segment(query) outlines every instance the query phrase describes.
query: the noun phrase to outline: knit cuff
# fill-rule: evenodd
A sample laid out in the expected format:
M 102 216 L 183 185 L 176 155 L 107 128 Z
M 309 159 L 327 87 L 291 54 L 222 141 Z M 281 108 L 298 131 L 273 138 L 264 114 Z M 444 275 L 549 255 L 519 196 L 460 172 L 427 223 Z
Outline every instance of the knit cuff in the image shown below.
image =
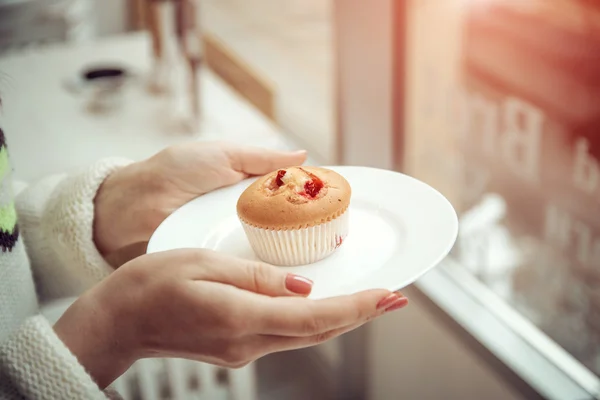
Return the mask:
M 108 264 L 99 252 L 93 240 L 94 206 L 94 199 L 99 188 L 107 176 L 118 169 L 130 164 L 133 161 L 117 158 L 107 158 L 94 164 L 81 173 L 70 176 L 60 183 L 49 200 L 42 219 L 42 229 L 46 237 L 50 238 L 54 251 L 64 265 L 76 266 L 79 273 L 83 272 L 89 280 L 88 284 L 92 284 L 104 278 L 113 271 L 112 267 Z
M 44 317 L 39 315 L 27 319 L 15 333 L 5 342 L 0 347 L 0 365 L 11 382 L 26 398 L 46 400 L 54 400 L 73 399 L 90 400 L 99 399 L 106 400 L 106 396 L 100 389 L 71 352 L 57 336 L 48 322 Z

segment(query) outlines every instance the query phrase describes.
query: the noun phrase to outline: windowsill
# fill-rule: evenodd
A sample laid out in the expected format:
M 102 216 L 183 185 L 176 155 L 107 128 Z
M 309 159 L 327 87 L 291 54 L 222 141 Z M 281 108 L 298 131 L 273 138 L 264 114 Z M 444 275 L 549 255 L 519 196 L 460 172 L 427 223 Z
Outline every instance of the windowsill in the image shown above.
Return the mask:
M 465 341 L 497 371 L 529 398 L 536 395 L 549 399 L 563 400 L 570 399 L 598 398 L 600 394 L 596 378 L 564 350 L 549 339 L 527 320 L 498 297 L 449 257 L 443 264 L 417 282 L 414 286 L 426 299 L 432 309 L 456 336 Z

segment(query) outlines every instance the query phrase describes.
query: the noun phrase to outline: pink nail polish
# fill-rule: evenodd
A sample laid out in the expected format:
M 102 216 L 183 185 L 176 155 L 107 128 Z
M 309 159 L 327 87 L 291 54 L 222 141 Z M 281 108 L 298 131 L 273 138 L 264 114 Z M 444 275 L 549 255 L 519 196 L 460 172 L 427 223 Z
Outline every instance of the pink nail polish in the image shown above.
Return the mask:
M 314 282 L 309 279 L 291 273 L 286 276 L 285 283 L 286 288 L 290 291 L 298 294 L 305 295 L 309 295 L 312 289 L 313 283 Z
M 378 310 L 386 308 L 393 304 L 393 303 L 401 297 L 402 296 L 397 293 L 391 293 L 391 294 L 379 301 L 378 305 L 377 303 L 377 308 Z
M 394 302 L 385 309 L 385 313 L 400 309 L 404 307 L 408 304 L 408 299 L 405 297 L 400 297 Z

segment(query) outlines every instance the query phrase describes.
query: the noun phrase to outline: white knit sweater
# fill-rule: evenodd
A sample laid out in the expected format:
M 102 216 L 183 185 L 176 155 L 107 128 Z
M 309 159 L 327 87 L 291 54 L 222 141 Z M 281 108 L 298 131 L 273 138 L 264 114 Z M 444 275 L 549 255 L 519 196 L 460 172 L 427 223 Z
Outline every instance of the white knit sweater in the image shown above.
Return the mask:
M 113 159 L 100 161 L 84 171 L 67 176 L 55 176 L 29 186 L 19 193 L 13 203 L 10 179 L 10 167 L 2 165 L 2 151 L 6 152 L 3 134 L 0 129 L 0 273 L 0 399 L 106 399 L 109 395 L 101 390 L 55 334 L 48 320 L 41 316 L 38 304 L 54 299 L 77 295 L 112 271 L 97 250 L 92 239 L 94 209 L 93 202 L 97 189 L 107 175 L 129 161 Z M 10 232 L 10 225 L 16 208 L 18 219 Z

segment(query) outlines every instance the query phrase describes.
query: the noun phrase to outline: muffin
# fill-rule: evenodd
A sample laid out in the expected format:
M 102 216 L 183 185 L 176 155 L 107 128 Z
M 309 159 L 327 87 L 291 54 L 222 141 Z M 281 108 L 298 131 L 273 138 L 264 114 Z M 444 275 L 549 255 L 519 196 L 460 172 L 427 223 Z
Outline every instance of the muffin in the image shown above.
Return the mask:
M 237 204 L 237 213 L 250 243 L 257 257 L 268 263 L 283 266 L 305 265 L 324 259 L 341 246 L 348 233 L 348 208 L 350 203 L 351 189 L 345 178 L 331 170 L 315 167 L 293 167 L 275 171 L 260 178 L 250 185 L 241 195 Z

